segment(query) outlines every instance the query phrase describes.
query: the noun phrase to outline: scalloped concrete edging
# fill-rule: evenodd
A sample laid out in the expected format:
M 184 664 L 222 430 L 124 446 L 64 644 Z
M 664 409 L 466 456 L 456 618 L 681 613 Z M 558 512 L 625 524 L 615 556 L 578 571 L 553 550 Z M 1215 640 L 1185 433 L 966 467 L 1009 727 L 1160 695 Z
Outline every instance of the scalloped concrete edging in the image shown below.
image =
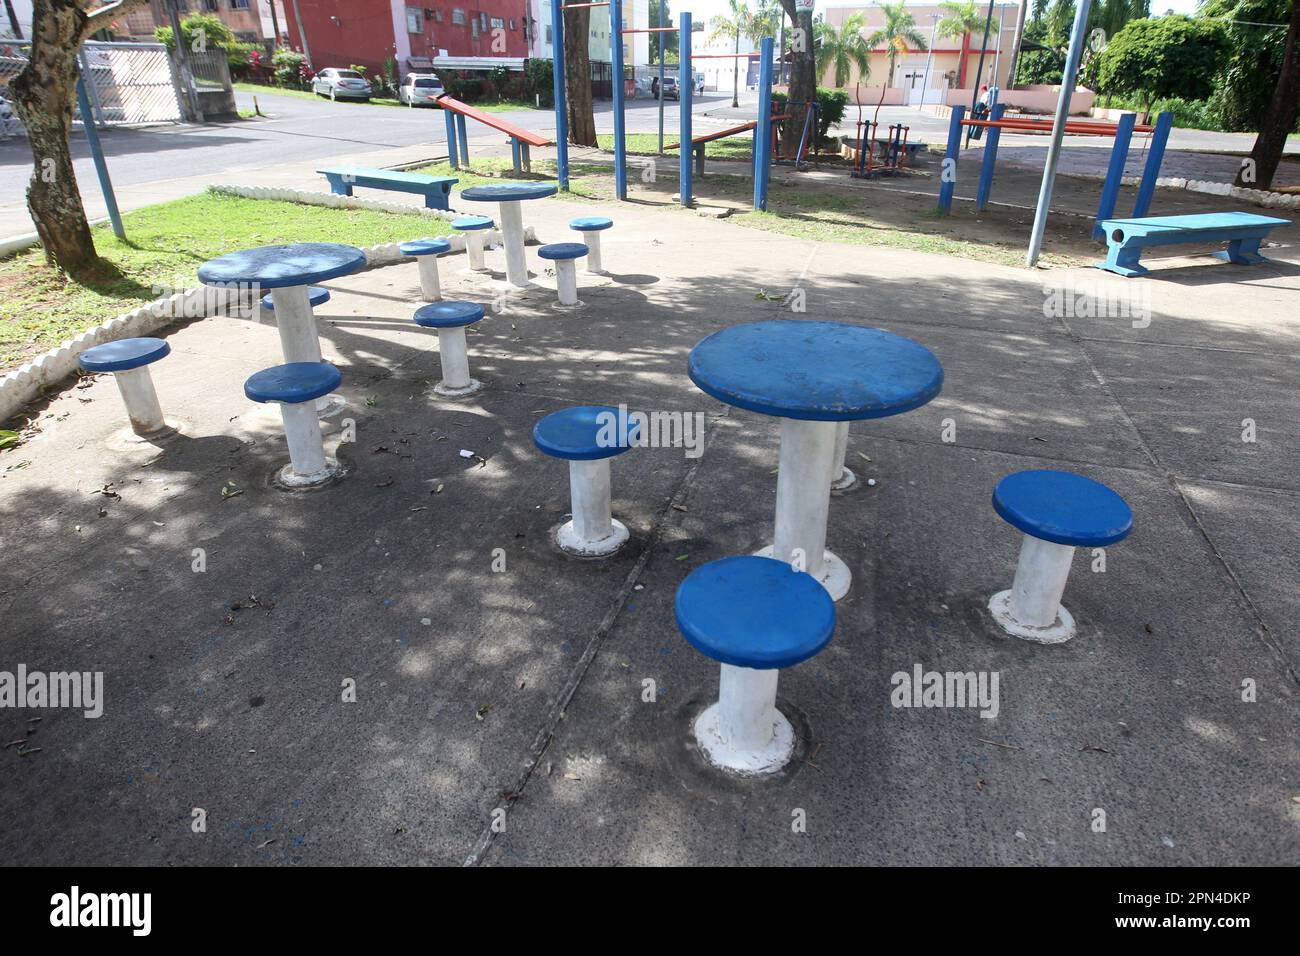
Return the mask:
M 0 377 L 0 423 L 7 421 L 46 389 L 75 374 L 79 368 L 78 359 L 82 352 L 93 346 L 118 339 L 150 335 L 183 318 L 200 318 L 224 313 L 233 304 L 245 306 L 231 290 L 202 286 L 194 286 L 118 315 L 78 334 L 17 369 Z M 295 190 L 272 190 L 259 187 L 211 187 L 216 191 L 253 198 L 303 202 L 315 205 L 336 206 L 334 202 L 297 199 L 295 195 L 366 203 L 409 215 L 414 207 L 336 196 L 326 193 L 301 193 Z M 361 271 L 412 261 L 400 253 L 400 243 L 374 245 L 363 250 L 367 260 Z M 457 234 L 447 237 L 453 252 L 464 252 L 465 235 Z M 487 243 L 494 246 L 501 243 L 500 230 L 488 230 Z M 535 227 L 525 227 L 525 241 L 536 242 Z M 445 219 L 456 217 L 439 210 L 418 210 Z

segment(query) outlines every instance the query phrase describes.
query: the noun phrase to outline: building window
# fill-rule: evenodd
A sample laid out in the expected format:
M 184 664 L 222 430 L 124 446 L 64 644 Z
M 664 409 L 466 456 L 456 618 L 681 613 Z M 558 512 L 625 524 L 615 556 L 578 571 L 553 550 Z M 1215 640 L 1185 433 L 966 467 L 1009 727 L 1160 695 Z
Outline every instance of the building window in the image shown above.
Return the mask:
M 249 8 L 249 0 L 230 0 L 230 6 L 232 10 L 245 10 Z
M 219 8 L 218 0 L 203 0 L 202 7 L 205 12 L 218 12 Z
M 472 38 L 476 38 L 479 36 L 480 28 L 480 22 L 478 18 L 475 18 L 470 21 L 471 31 Z
M 511 18 L 509 22 L 509 29 L 514 32 L 517 28 L 515 19 Z
M 423 34 L 424 30 L 424 19 L 423 10 L 418 8 L 407 7 L 405 11 L 406 15 L 406 27 L 408 34 Z
M 452 14 L 452 23 L 455 25 L 465 25 L 466 21 L 466 15 L 464 9 L 453 9 Z
M 488 29 L 488 14 L 485 12 L 479 12 L 479 19 L 480 27 L 483 31 Z
M 444 22 L 444 12 L 440 9 L 434 10 L 434 18 L 436 23 L 440 23 Z
M 500 18 L 490 18 L 490 25 L 492 29 L 504 29 L 505 25 L 505 21 Z
M 550 46 L 553 42 L 552 35 L 552 25 L 546 25 L 545 30 L 545 43 Z

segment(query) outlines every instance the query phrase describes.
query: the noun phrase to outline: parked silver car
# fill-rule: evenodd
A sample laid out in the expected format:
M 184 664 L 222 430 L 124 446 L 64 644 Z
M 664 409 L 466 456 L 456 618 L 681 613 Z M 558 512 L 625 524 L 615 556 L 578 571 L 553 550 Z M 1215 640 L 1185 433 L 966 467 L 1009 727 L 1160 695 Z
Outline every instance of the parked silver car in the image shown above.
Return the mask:
M 398 91 L 398 101 L 411 106 L 432 105 L 436 103 L 437 97 L 445 93 L 443 83 L 437 76 L 428 74 L 408 74 Z
M 327 68 L 320 71 L 312 81 L 312 92 L 335 99 L 343 98 L 369 100 L 372 94 L 371 84 L 364 76 L 355 70 L 335 68 Z

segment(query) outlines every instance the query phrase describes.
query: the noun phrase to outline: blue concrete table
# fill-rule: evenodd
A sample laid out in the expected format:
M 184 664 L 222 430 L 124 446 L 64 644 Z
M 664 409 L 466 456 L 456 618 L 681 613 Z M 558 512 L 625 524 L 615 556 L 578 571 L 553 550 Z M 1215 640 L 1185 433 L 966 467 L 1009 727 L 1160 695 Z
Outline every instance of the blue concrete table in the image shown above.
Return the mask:
M 510 182 L 476 186 L 461 190 L 461 198 L 476 202 L 495 202 L 499 204 L 502 239 L 506 254 L 507 280 L 510 284 L 520 288 L 528 288 L 529 284 L 525 253 L 524 230 L 522 218 L 521 202 L 549 197 L 557 193 L 557 186 L 543 183 Z
M 835 453 L 837 423 L 891 416 L 919 408 L 941 393 L 943 370 L 935 354 L 920 344 L 882 330 L 823 321 L 773 320 L 729 327 L 709 336 L 696 345 L 689 357 L 689 376 L 701 390 L 726 404 L 781 418 L 781 444 L 773 547 L 757 552 L 799 566 L 820 580 L 836 601 L 849 590 L 852 575 L 843 561 L 824 548 Z
M 364 266 L 366 258 L 362 249 L 328 242 L 265 246 L 227 254 L 204 263 L 198 270 L 198 278 L 207 285 L 238 288 L 251 293 L 255 302 L 264 288 L 270 290 L 285 363 L 320 362 L 322 358 L 318 336 L 309 296 L 309 287 L 313 284 L 356 272 Z M 341 397 L 333 395 L 317 400 L 317 410 L 323 414 L 332 414 L 344 407 Z

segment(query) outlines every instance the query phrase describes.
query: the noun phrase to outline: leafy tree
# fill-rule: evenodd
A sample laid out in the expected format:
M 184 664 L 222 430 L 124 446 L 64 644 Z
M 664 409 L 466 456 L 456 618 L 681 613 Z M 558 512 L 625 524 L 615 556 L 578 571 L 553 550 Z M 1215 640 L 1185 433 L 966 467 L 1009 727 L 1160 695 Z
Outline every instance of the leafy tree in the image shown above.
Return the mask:
M 975 0 L 947 0 L 939 4 L 943 13 L 936 29 L 937 36 L 944 39 L 961 39 L 961 49 L 958 66 L 957 88 L 964 87 L 970 47 L 970 40 L 972 32 L 983 31 L 986 14 L 977 9 Z
M 781 6 L 793 26 L 789 34 L 789 60 L 790 64 L 789 85 L 789 107 L 783 111 L 789 118 L 782 122 L 781 153 L 784 158 L 794 158 L 798 150 L 800 133 L 803 127 L 809 103 L 815 100 L 817 93 L 817 79 L 814 46 L 815 38 L 812 9 L 795 10 L 795 0 L 779 0 Z
M 1210 108 L 1221 129 L 1229 131 L 1257 131 L 1269 108 L 1283 61 L 1288 33 L 1286 25 L 1292 4 L 1290 0 L 1207 0 L 1198 10 L 1199 16 L 1219 18 L 1225 20 L 1230 51 L 1210 99 Z
M 1237 177 L 1236 184 L 1266 189 L 1270 187 L 1285 148 L 1287 137 L 1296 129 L 1297 115 L 1300 111 L 1300 0 L 1292 0 L 1289 21 L 1283 51 L 1282 61 L 1278 70 L 1275 88 L 1267 110 L 1261 118 L 1257 138 L 1252 150 L 1253 174 L 1248 176 L 1248 167 L 1244 164 Z
M 240 41 L 228 25 L 217 16 L 210 14 L 192 14 L 181 20 L 181 31 L 188 49 L 198 52 L 215 49 L 226 52 L 231 69 L 241 70 L 249 66 L 249 55 L 254 46 Z M 171 26 L 158 26 L 154 32 L 155 38 L 166 46 L 169 52 L 174 52 L 173 32 Z
M 1143 103 L 1144 112 L 1148 112 L 1154 98 L 1178 96 L 1188 99 L 1203 99 L 1212 92 L 1214 78 L 1228 48 L 1226 32 L 1217 21 L 1197 20 L 1181 15 L 1168 15 L 1157 18 L 1130 21 L 1109 43 L 1099 57 L 1098 80 L 1101 91 L 1136 97 Z
M 823 76 L 833 67 L 834 87 L 844 87 L 849 79 L 851 68 L 855 69 L 858 83 L 870 76 L 870 57 L 871 47 L 865 40 L 865 15 L 859 11 L 848 15 L 838 28 L 819 19 L 815 25 L 817 42 L 816 61 L 818 75 Z
M 869 36 L 866 42 L 871 49 L 883 44 L 886 48 L 889 67 L 886 80 L 881 86 L 881 98 L 877 105 L 873 122 L 877 122 L 879 113 L 888 84 L 892 78 L 897 57 L 912 50 L 925 51 L 928 47 L 925 39 L 917 28 L 913 15 L 905 9 L 906 0 L 898 0 L 894 3 L 882 2 L 880 6 L 885 18 L 885 24 Z
M 728 0 L 728 12 L 710 18 L 707 40 L 710 44 L 722 39 L 734 38 L 734 52 L 738 54 L 741 35 L 749 33 L 752 14 L 743 0 Z M 733 79 L 733 108 L 738 108 L 738 85 L 740 60 L 738 56 L 734 62 Z
M 106 27 L 112 18 L 124 15 L 146 0 L 125 0 L 101 6 L 96 0 L 33 0 L 30 57 L 20 72 L 9 81 L 15 108 L 26 129 L 35 165 L 27 193 L 28 206 L 48 262 L 73 275 L 92 271 L 99 261 L 79 191 L 69 145 L 77 76 L 77 54 L 85 38 Z
M 597 147 L 592 94 L 588 37 L 590 36 L 590 7 L 563 10 L 564 48 L 564 75 L 567 94 L 566 100 L 569 128 L 569 142 L 575 145 Z M 621 82 L 623 78 L 617 77 L 614 82 Z

